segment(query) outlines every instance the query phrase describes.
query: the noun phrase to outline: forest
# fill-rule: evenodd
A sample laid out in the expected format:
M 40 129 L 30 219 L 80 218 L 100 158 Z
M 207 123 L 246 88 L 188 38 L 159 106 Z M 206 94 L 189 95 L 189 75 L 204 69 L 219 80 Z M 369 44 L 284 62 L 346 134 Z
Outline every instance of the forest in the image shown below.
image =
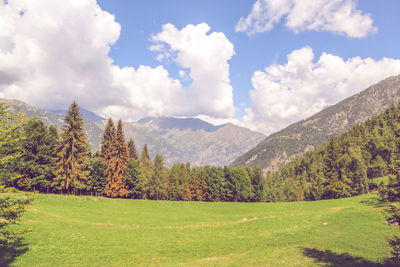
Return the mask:
M 281 167 L 279 171 L 271 172 L 265 175 L 259 167 L 237 167 L 233 168 L 209 166 L 193 167 L 188 163 L 175 163 L 169 168 L 165 167 L 162 155 L 157 154 L 153 160 L 146 145 L 138 152 L 133 139 L 125 140 L 122 121 L 115 122 L 110 118 L 105 126 L 100 151 L 92 152 L 86 140 L 86 135 L 83 129 L 83 119 L 78 106 L 74 101 L 65 115 L 65 125 L 60 131 L 54 126 L 47 127 L 40 119 L 27 119 L 21 114 L 11 113 L 3 103 L 0 108 L 0 185 L 17 188 L 19 190 L 81 195 L 94 195 L 111 197 L 160 200 L 206 201 L 230 201 L 237 202 L 264 201 L 268 202 L 313 200 L 348 197 L 366 193 L 378 187 L 371 179 L 388 175 L 390 183 L 386 188 L 382 183 L 380 190 L 383 197 L 396 196 L 398 185 L 399 161 L 398 157 L 400 136 L 399 128 L 400 112 L 399 107 L 394 106 L 380 115 L 352 128 L 338 137 L 331 138 L 330 142 Z

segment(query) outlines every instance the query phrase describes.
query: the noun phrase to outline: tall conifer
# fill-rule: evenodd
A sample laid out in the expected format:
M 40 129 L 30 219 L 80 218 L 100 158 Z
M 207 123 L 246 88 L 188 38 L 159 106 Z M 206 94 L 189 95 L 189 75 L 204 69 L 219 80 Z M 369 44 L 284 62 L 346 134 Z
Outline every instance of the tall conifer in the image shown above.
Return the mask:
M 133 139 L 131 138 L 128 142 L 129 157 L 135 159 L 137 161 L 139 160 L 139 156 Z
M 83 172 L 83 163 L 87 156 L 87 150 L 86 135 L 83 129 L 83 118 L 79 111 L 79 108 L 75 100 L 71 105 L 64 120 L 66 124 L 63 128 L 63 132 L 61 134 L 61 138 L 59 142 L 56 163 L 57 170 L 55 172 L 55 177 L 51 186 L 68 193 L 72 192 L 75 194 L 81 189 L 83 189 L 85 185 L 85 176 Z
M 108 165 L 112 156 L 114 153 L 114 149 L 115 149 L 114 145 L 116 134 L 115 126 L 113 121 L 110 117 L 105 128 L 103 135 L 100 154 L 102 159 L 103 159 L 104 163 Z
M 152 176 L 153 170 L 153 163 L 150 157 L 150 155 L 146 144 L 145 144 L 142 150 L 140 161 L 140 166 L 142 170 L 142 172 L 139 181 L 140 187 L 142 192 L 141 193 L 143 199 L 146 199 L 150 197 L 149 194 L 149 186 L 150 180 Z
M 110 197 L 127 197 L 129 194 L 129 192 L 124 180 L 125 180 L 127 165 L 129 158 L 129 154 L 127 145 L 124 138 L 122 121 L 120 119 L 118 124 L 115 138 L 113 144 L 114 148 L 109 161 L 107 164 L 107 173 L 108 177 L 107 180 L 107 184 L 105 188 L 105 194 Z
M 152 199 L 160 200 L 165 199 L 167 198 L 168 178 L 168 174 L 164 165 L 164 161 L 163 157 L 159 154 L 157 153 L 154 160 L 154 167 L 152 175 L 149 184 L 149 194 Z

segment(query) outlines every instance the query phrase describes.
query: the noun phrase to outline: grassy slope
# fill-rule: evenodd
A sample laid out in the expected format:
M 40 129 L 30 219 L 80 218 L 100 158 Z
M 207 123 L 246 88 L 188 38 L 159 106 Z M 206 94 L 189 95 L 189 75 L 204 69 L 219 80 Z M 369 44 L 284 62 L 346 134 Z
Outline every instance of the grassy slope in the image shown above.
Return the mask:
M 389 250 L 384 237 L 397 232 L 396 227 L 387 225 L 373 196 L 363 196 L 346 199 L 311 202 L 281 203 L 218 203 L 180 202 L 108 199 L 103 198 L 47 195 L 39 195 L 35 201 L 34 206 L 23 216 L 22 227 L 33 227 L 33 232 L 25 235 L 29 250 L 14 259 L 13 266 L 130 266 L 144 265 L 161 266 L 229 265 L 233 266 L 252 265 L 269 265 L 273 266 L 333 264 L 346 263 L 350 266 L 372 264 L 383 261 L 383 257 L 388 256 Z

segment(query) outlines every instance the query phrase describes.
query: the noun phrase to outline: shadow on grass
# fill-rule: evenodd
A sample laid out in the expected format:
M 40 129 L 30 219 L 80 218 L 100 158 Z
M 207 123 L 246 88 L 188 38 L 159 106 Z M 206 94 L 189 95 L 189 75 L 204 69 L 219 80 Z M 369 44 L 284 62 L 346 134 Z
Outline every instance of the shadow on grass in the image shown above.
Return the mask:
M 385 202 L 378 199 L 380 198 L 374 197 L 374 198 L 367 200 L 363 200 L 359 202 L 368 205 L 366 206 L 371 206 L 377 208 L 385 207 L 387 206 L 389 202 Z
M 303 254 L 308 257 L 314 259 L 314 263 L 322 264 L 325 266 L 343 266 L 356 267 L 360 267 L 371 266 L 369 267 L 395 266 L 388 263 L 384 264 L 373 262 L 365 259 L 361 257 L 356 257 L 351 255 L 347 253 L 338 254 L 329 250 L 324 250 L 324 251 L 312 248 L 301 248 Z
M 0 244 L 0 266 L 8 266 L 12 263 L 13 263 L 16 258 L 21 255 L 28 251 L 28 246 L 22 241 L 16 241 L 15 243 L 9 244 Z

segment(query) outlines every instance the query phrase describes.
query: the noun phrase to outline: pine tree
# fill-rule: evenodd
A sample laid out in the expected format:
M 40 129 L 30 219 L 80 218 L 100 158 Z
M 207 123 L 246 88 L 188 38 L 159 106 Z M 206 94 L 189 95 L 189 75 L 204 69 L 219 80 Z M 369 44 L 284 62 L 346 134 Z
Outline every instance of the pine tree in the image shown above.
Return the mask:
M 115 146 L 114 145 L 116 134 L 115 126 L 113 121 L 110 117 L 109 119 L 106 126 L 104 131 L 102 140 L 101 147 L 100 155 L 104 162 L 107 166 L 110 162 L 111 158 L 114 153 Z
M 127 165 L 129 158 L 129 154 L 127 145 L 124 138 L 122 121 L 119 120 L 118 124 L 115 138 L 113 144 L 114 149 L 109 160 L 107 164 L 107 184 L 105 188 L 105 194 L 110 197 L 128 197 L 129 193 L 127 185 L 125 184 Z
M 57 153 L 55 177 L 51 186 L 57 190 L 61 190 L 65 193 L 72 193 L 77 194 L 79 190 L 81 190 L 85 188 L 86 179 L 83 170 L 83 163 L 87 156 L 87 150 L 86 135 L 83 129 L 83 118 L 79 111 L 79 108 L 75 100 L 71 105 L 64 120 L 66 124 L 63 128 L 63 132 L 61 134 L 61 138 L 58 145 L 58 153 Z
M 88 158 L 85 162 L 85 172 L 87 173 L 88 185 L 88 191 L 90 191 L 92 195 L 93 193 L 97 196 L 102 195 L 104 194 L 104 190 L 107 182 L 107 167 L 102 159 L 99 155 L 99 153 L 96 153 Z
M 206 180 L 206 176 L 205 172 L 201 170 L 195 174 L 191 182 L 190 187 L 191 196 L 192 200 L 202 201 L 206 200 L 208 188 Z
M 21 174 L 22 178 L 18 180 L 18 187 L 28 190 L 45 192 L 49 190 L 51 182 L 53 178 L 53 155 L 52 157 L 53 149 L 53 140 L 47 128 L 41 120 L 37 119 L 31 119 L 26 124 L 24 128 L 25 136 L 21 143 L 22 149 L 22 153 L 18 167 Z
M 128 187 L 128 191 L 129 191 L 131 197 L 137 199 L 142 197 L 142 192 L 141 188 L 140 179 L 142 175 L 142 170 L 139 165 L 138 161 L 133 158 L 130 158 L 128 163 L 126 175 L 126 183 Z
M 179 179 L 181 196 L 180 198 L 185 201 L 190 201 L 192 198 L 190 190 L 190 165 L 188 164 L 181 163 L 179 166 L 178 175 Z
M 129 157 L 135 159 L 137 161 L 139 161 L 139 156 L 133 139 L 132 138 L 128 141 L 128 145 Z
M 157 200 L 167 199 L 168 177 L 165 166 L 164 165 L 164 161 L 161 155 L 157 153 L 154 160 L 154 166 L 152 175 L 149 184 L 149 194 L 150 198 Z
M 393 256 L 385 261 L 389 264 L 392 264 L 396 266 L 400 266 L 400 236 L 398 235 L 393 235 L 392 239 L 388 239 L 389 244 L 391 247 L 391 254 Z M 394 225 L 400 225 L 400 209 L 399 209 L 394 205 L 389 205 L 387 209 L 386 210 L 386 218 L 388 223 Z
M 149 194 L 149 186 L 150 180 L 152 176 L 153 170 L 153 163 L 150 157 L 148 149 L 146 144 L 145 144 L 142 150 L 140 161 L 140 166 L 142 171 L 140 177 L 139 182 L 141 190 L 141 197 L 142 199 L 146 199 L 150 197 Z
M 179 178 L 179 165 L 178 163 L 174 163 L 169 172 L 169 176 L 168 195 L 168 199 L 171 200 L 180 200 L 181 196 L 181 192 Z

